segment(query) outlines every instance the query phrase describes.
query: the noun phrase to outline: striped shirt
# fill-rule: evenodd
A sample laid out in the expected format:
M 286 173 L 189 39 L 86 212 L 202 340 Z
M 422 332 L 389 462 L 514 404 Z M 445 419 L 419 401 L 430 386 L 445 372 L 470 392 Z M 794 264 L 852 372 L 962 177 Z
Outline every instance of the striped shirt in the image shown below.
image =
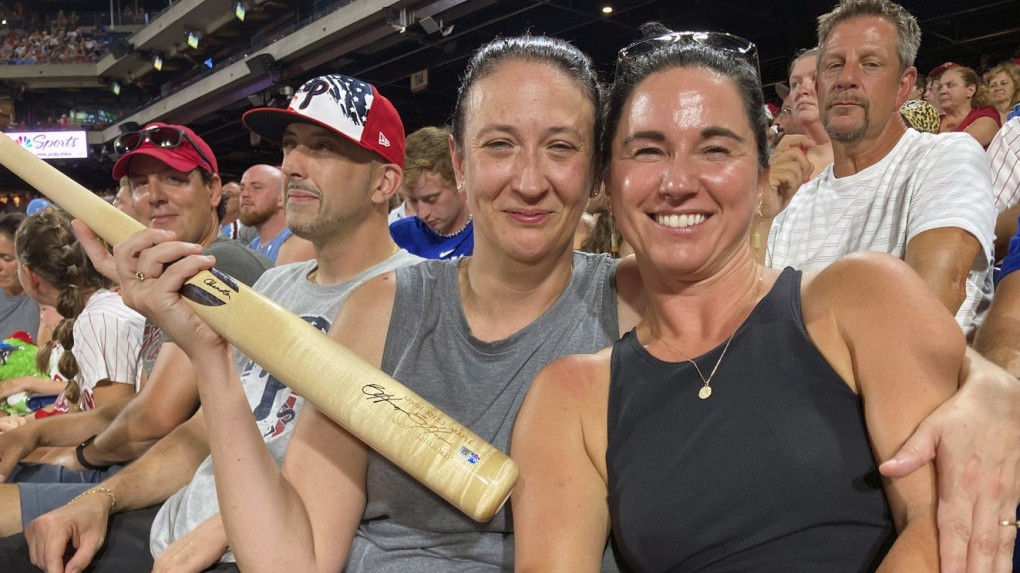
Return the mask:
M 967 296 L 955 318 L 969 337 L 979 324 L 992 295 L 991 265 L 995 219 L 996 215 L 987 160 L 980 145 L 968 134 L 923 134 L 909 128 L 890 153 L 877 163 L 855 174 L 840 178 L 833 177 L 832 166 L 799 189 L 789 205 L 774 221 L 770 232 L 766 262 L 772 268 L 792 267 L 803 270 L 818 270 L 852 251 L 878 251 L 904 258 L 909 241 L 919 234 L 932 229 L 951 227 L 963 229 L 975 237 L 982 247 L 972 266 L 967 283 Z
M 79 368 L 77 379 L 82 393 L 77 405 L 83 410 L 94 408 L 93 390 L 97 383 L 103 380 L 134 385 L 135 392 L 139 390 L 142 372 L 141 355 L 143 330 L 145 319 L 123 303 L 120 294 L 101 288 L 89 298 L 73 327 L 74 346 L 72 350 Z M 57 372 L 57 361 L 63 350 L 56 344 L 50 359 L 51 375 L 56 379 L 62 379 Z M 67 411 L 68 403 L 62 392 L 55 405 L 55 411 Z
M 1015 117 L 1004 124 L 994 137 L 987 151 L 987 156 L 990 164 L 992 181 L 992 188 L 995 195 L 995 203 L 998 211 L 1002 212 L 1020 202 L 1020 117 Z

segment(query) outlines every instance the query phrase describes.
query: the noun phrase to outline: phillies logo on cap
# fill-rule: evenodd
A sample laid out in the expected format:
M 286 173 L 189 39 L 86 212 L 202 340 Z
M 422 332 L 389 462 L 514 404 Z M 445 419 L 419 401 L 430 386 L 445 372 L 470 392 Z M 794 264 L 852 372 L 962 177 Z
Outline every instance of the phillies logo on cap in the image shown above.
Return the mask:
M 305 83 L 293 97 L 290 106 L 292 110 L 323 123 L 342 133 L 355 141 L 361 141 L 363 131 L 374 97 L 372 87 L 363 81 L 340 75 L 327 75 Z

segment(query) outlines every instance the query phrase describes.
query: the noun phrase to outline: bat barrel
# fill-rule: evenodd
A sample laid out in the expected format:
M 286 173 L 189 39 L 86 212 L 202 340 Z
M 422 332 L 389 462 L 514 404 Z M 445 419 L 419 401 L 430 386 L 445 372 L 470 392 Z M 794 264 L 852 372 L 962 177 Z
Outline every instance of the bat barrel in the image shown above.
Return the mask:
M 507 500 L 519 474 L 516 465 L 509 457 L 428 402 L 284 308 L 220 272 L 203 272 L 190 279 L 181 292 L 199 316 L 228 341 L 365 443 L 472 518 L 482 522 L 491 518 Z M 0 163 L 94 230 L 105 241 L 114 244 L 145 227 L 15 143 L 5 135 L 0 135 Z

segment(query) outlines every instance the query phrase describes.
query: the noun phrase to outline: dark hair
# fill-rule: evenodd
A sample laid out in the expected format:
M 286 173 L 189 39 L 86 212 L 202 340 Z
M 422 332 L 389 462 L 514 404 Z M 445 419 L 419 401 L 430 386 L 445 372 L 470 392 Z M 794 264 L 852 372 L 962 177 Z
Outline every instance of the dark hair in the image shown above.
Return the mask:
M 214 176 L 214 174 L 201 167 L 196 167 L 196 170 L 199 174 L 204 185 L 211 187 Z M 226 202 L 221 193 L 221 198 L 215 209 L 217 218 L 217 222 L 222 221 L 225 216 L 227 207 Z M 223 184 L 221 180 L 221 186 Z
M 74 345 L 73 330 L 74 322 L 83 309 L 87 298 L 82 295 L 82 289 L 96 289 L 110 286 L 110 282 L 97 271 L 72 230 L 70 216 L 62 210 L 55 209 L 42 211 L 27 217 L 17 230 L 15 237 L 15 249 L 19 262 L 60 291 L 57 300 L 56 309 L 64 319 L 54 328 L 52 339 L 39 349 L 36 358 L 37 369 L 48 373 L 50 356 L 56 342 L 65 349 L 58 362 L 58 371 L 67 381 L 66 397 L 70 405 L 76 404 L 80 395 L 80 388 L 76 379 L 80 369 L 72 351 Z
M 544 63 L 559 70 L 572 79 L 593 104 L 595 119 L 594 141 L 598 142 L 602 124 L 600 112 L 604 89 L 599 79 L 595 66 L 589 57 L 573 45 L 563 40 L 542 36 L 523 35 L 514 37 L 495 39 L 479 48 L 471 58 L 461 78 L 451 124 L 454 141 L 457 149 L 463 149 L 464 109 L 464 103 L 476 82 L 492 74 L 506 61 L 519 61 Z
M 734 83 L 744 104 L 744 111 L 755 137 L 759 171 L 767 170 L 769 162 L 769 144 L 767 136 L 768 120 L 764 105 L 764 98 L 756 69 L 747 60 L 716 48 L 697 43 L 678 43 L 664 45 L 646 53 L 635 56 L 628 64 L 618 71 L 606 102 L 604 114 L 605 124 L 600 143 L 603 164 L 608 166 L 612 156 L 612 141 L 619 124 L 625 103 L 637 85 L 653 74 L 666 69 L 685 68 L 702 68 L 726 77 Z M 670 30 L 657 23 L 642 24 L 641 30 L 647 39 L 669 34 Z
M 25 213 L 16 212 L 0 215 L 0 235 L 6 236 L 9 240 L 13 241 L 19 226 L 26 217 Z

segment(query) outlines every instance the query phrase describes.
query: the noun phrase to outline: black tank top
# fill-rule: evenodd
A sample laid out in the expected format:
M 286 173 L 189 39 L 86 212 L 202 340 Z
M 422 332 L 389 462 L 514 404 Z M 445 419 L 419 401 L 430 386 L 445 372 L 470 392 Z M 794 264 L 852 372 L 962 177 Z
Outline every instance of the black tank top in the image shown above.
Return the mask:
M 613 346 L 609 395 L 607 461 L 609 501 L 614 534 L 625 558 L 636 571 L 787 572 L 853 572 L 875 570 L 896 535 L 866 430 L 861 400 L 827 363 L 806 334 L 801 315 L 800 272 L 787 268 L 737 332 L 711 384 L 714 393 L 705 401 L 697 396 L 703 384 L 690 362 L 668 363 L 649 355 L 632 330 Z M 695 359 L 706 376 L 722 353 L 722 345 Z

